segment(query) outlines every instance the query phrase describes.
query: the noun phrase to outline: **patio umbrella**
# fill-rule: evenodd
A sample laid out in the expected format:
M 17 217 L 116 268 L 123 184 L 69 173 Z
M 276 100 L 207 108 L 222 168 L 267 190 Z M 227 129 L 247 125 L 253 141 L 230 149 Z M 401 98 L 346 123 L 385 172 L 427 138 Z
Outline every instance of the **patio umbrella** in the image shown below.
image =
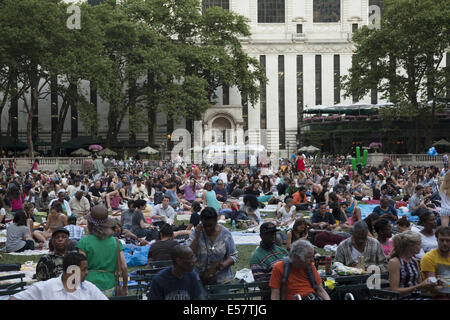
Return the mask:
M 102 150 L 103 148 L 102 146 L 95 144 L 93 145 L 91 145 L 87 148 L 90 150 L 95 151 L 97 152 Z
M 81 148 L 77 149 L 78 150 L 72 152 L 71 155 L 74 156 L 89 156 L 91 153 L 88 151 L 82 148 Z
M 450 146 L 450 142 L 446 141 L 448 140 L 442 139 L 437 142 L 431 145 L 434 146 Z
M 160 152 L 154 149 L 149 146 L 147 147 L 146 147 L 138 151 L 138 153 L 150 155 L 151 154 L 156 154 Z
M 311 145 L 310 146 L 299 148 L 301 149 L 297 149 L 299 150 L 297 151 L 304 152 L 312 153 L 320 151 L 320 149 L 315 147 Z
M 115 156 L 118 154 L 112 150 L 108 149 L 110 148 L 106 148 L 104 149 L 98 153 L 98 155 L 103 156 Z

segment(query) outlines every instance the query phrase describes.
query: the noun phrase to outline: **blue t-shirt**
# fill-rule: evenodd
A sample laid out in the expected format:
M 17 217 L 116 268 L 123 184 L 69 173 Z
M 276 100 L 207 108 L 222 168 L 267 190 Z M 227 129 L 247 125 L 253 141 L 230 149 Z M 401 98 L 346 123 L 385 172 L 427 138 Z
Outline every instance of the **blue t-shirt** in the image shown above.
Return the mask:
M 387 213 L 388 214 L 392 214 L 396 216 L 398 216 L 397 210 L 392 206 L 389 206 L 387 210 L 382 210 L 380 206 L 378 206 L 374 208 L 373 213 L 375 213 L 380 216 Z M 386 219 L 393 223 L 395 223 L 395 220 L 394 220 L 390 217 Z
M 170 197 L 170 205 L 173 206 L 177 205 L 178 201 L 177 195 L 171 190 L 167 190 L 165 194 L 165 195 Z
M 153 279 L 151 285 L 151 293 L 150 300 L 199 300 L 203 299 L 200 284 L 200 280 L 198 274 L 194 271 L 184 274 L 181 279 L 175 277 L 172 273 L 173 266 L 169 266 L 158 273 Z

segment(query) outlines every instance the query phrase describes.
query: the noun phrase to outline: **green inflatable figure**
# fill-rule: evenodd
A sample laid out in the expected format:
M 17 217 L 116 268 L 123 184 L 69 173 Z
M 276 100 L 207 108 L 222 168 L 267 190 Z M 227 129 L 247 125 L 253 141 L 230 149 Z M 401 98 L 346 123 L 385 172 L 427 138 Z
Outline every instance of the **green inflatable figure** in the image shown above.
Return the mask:
M 359 165 L 362 167 L 365 167 L 367 163 L 368 151 L 367 149 L 363 151 L 363 157 L 361 162 L 360 147 L 358 147 L 360 146 L 356 147 L 356 158 L 352 158 L 352 167 L 355 172 L 357 170 Z

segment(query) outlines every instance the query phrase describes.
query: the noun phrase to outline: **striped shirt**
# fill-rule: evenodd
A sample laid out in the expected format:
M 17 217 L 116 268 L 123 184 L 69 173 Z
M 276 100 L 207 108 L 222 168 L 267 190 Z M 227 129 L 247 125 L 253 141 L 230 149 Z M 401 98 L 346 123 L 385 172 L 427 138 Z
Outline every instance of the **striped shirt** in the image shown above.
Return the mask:
M 365 260 L 366 266 L 375 265 L 379 266 L 382 273 L 387 272 L 387 259 L 380 244 L 378 240 L 368 237 L 367 240 L 365 249 L 363 253 Z M 342 242 L 338 247 L 335 258 L 335 262 L 340 262 L 347 266 L 351 265 L 353 263 L 358 263 L 358 261 L 355 261 L 352 256 L 352 236 Z
M 255 282 L 262 281 L 269 281 L 271 277 L 272 269 L 275 263 L 283 259 L 283 257 L 287 256 L 288 254 L 287 250 L 274 244 L 273 248 L 269 250 L 264 249 L 259 246 L 256 249 L 252 254 L 250 261 L 250 265 L 254 278 Z
M 70 234 L 69 237 L 70 240 L 80 240 L 84 235 L 84 230 L 82 227 L 70 224 L 64 227 L 69 231 Z

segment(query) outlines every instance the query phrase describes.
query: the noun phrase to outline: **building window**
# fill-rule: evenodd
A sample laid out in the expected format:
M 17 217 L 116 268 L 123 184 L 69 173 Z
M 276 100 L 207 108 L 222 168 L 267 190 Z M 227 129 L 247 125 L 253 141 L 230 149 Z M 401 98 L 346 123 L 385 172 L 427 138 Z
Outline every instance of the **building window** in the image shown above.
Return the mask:
M 203 4 L 202 9 L 203 7 L 203 12 L 209 8 L 215 6 L 220 7 L 224 10 L 229 10 L 229 0 L 203 0 Z
M 242 95 L 241 102 L 243 109 L 242 114 L 244 125 L 243 123 L 243 128 L 244 132 L 248 130 L 248 99 L 247 95 L 243 94 Z
M 449 103 L 450 101 L 450 74 L 447 78 L 446 95 L 447 103 Z M 447 52 L 446 55 L 446 67 L 450 69 L 450 52 Z
M 332 22 L 339 22 L 340 20 L 341 9 L 340 4 L 340 0 L 313 0 L 313 22 L 321 23 Z
M 284 55 L 278 55 L 278 85 L 279 107 L 279 142 L 281 150 L 285 149 L 285 77 L 284 73 L 285 68 L 284 63 Z
M 381 16 L 383 16 L 384 10 L 383 0 L 369 0 L 369 6 L 375 5 L 379 7 L 381 12 Z M 371 13 L 369 11 L 369 17 Z
M 352 24 L 352 33 L 356 32 L 358 28 L 358 24 L 357 23 L 353 23 L 355 24 Z
M 90 6 L 95 6 L 100 4 L 104 4 L 104 0 L 88 0 L 88 4 L 92 5 Z
M 297 33 L 301 34 L 302 32 L 303 34 L 303 25 L 301 24 L 297 24 Z
M 223 105 L 228 105 L 230 104 L 229 99 L 229 86 L 225 85 L 223 85 Z
M 299 116 L 298 122 L 301 122 L 303 119 L 303 56 L 301 55 L 297 55 L 297 113 Z
M 340 103 L 340 95 L 341 97 L 340 90 L 340 56 L 338 55 L 334 55 L 334 74 L 333 72 L 334 80 L 334 104 L 336 104 Z
M 267 129 L 267 96 L 266 85 L 262 84 L 261 88 L 260 105 L 260 128 L 263 129 Z M 266 56 L 261 54 L 260 59 L 260 64 L 264 71 L 265 74 L 266 72 Z
M 322 70 L 321 61 L 322 63 L 321 55 L 316 55 L 315 58 L 315 83 L 316 101 L 316 105 L 321 105 L 322 103 L 322 79 L 321 74 Z
M 376 85 L 375 87 L 371 89 L 371 104 L 377 104 L 378 102 L 378 93 Z M 372 68 L 375 68 L 376 66 L 376 61 L 372 63 Z
M 258 23 L 285 23 L 285 0 L 258 0 Z

